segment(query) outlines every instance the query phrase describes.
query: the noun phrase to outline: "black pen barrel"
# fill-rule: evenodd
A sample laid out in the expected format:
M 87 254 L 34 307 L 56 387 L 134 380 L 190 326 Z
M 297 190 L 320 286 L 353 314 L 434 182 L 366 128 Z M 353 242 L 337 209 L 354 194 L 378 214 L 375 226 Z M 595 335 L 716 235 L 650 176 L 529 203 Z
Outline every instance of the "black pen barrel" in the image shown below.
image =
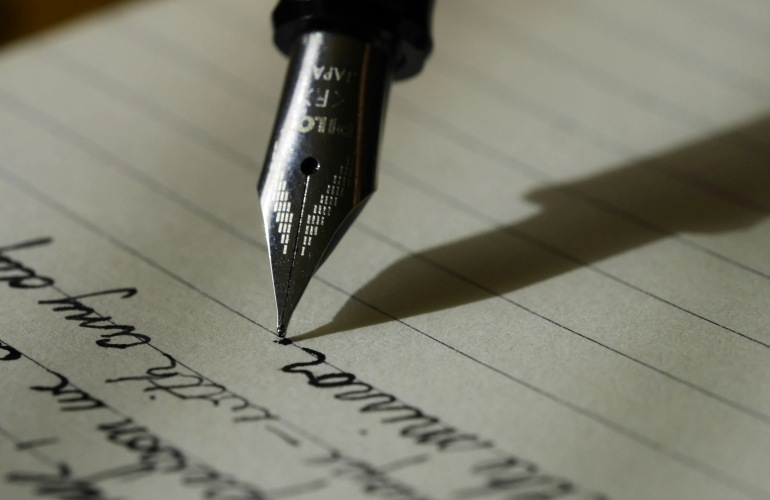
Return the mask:
M 355 37 L 376 45 L 389 54 L 393 67 L 392 73 L 395 80 L 407 78 L 419 73 L 432 49 L 431 23 L 434 0 L 280 0 L 273 12 L 274 41 L 282 52 L 289 54 L 294 44 L 302 34 L 315 31 L 326 31 Z

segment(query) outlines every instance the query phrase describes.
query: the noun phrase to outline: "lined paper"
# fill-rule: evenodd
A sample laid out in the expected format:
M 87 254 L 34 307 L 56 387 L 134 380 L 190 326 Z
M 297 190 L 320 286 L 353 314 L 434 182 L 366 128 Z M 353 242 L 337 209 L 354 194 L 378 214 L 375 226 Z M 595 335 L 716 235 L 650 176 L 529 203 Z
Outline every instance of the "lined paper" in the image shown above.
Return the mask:
M 287 63 L 270 44 L 269 3 L 240 0 L 162 0 L 129 4 L 0 53 L 0 394 L 0 495 L 4 498 L 489 498 L 770 499 L 770 255 L 769 7 L 761 1 L 439 1 L 434 22 L 436 49 L 422 75 L 392 88 L 376 196 L 310 285 L 292 321 L 293 345 L 275 344 L 275 307 L 255 188 Z

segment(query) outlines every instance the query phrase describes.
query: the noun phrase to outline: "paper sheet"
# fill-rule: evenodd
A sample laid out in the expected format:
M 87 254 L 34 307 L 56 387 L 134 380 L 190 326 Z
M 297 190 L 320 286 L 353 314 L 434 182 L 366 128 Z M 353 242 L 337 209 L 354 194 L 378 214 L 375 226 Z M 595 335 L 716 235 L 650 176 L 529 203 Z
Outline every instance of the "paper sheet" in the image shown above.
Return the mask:
M 0 62 L 0 498 L 435 498 L 770 499 L 770 121 L 770 6 L 759 0 L 550 1 L 442 1 L 436 6 L 434 54 L 420 78 L 394 85 L 383 143 L 378 193 L 308 289 L 290 325 L 295 345 L 276 345 L 274 304 L 255 188 L 286 64 L 270 43 L 269 2 L 240 0 L 167 0 L 131 4 L 5 51 Z

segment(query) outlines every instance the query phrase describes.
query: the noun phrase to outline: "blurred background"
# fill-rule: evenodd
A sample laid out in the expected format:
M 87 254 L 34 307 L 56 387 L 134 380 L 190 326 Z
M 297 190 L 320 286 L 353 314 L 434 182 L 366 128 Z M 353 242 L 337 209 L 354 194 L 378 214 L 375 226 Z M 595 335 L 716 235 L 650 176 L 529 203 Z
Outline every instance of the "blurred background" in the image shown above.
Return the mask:
M 46 29 L 58 24 L 72 19 L 83 14 L 108 5 L 126 1 L 127 0 L 0 0 L 0 46 L 5 45 L 18 39 Z

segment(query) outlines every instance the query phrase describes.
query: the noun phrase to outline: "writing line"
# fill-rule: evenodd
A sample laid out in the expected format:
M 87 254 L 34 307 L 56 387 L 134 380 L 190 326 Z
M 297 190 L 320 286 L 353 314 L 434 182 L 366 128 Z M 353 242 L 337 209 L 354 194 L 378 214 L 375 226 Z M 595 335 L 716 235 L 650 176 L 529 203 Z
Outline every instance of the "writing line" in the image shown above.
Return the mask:
M 758 488 L 710 465 L 676 451 L 660 443 L 655 442 L 637 433 L 588 410 L 541 389 L 529 383 L 512 377 L 508 375 L 509 380 L 516 382 L 524 387 L 548 398 L 625 436 L 648 448 L 671 458 L 706 475 L 719 478 L 720 482 L 757 498 L 763 498 L 767 495 L 763 492 L 757 497 Z M 176 274 L 157 263 L 134 248 L 85 219 L 31 185 L 12 174 L 3 167 L 0 167 L 0 175 L 12 184 L 44 204 L 53 208 L 78 224 L 106 239 L 110 242 L 178 281 L 185 286 L 189 287 L 189 283 L 182 278 L 178 278 Z M 202 291 L 197 286 L 192 289 L 232 311 L 233 309 Z M 488 368 L 493 368 L 464 353 L 456 351 L 466 357 Z M 423 333 L 400 320 L 396 321 L 420 333 Z M 336 369 L 341 370 L 337 366 L 329 365 Z M 498 374 L 504 373 L 493 369 Z M 242 313 L 238 313 L 242 317 L 246 317 Z M 256 324 L 255 320 L 248 320 Z

